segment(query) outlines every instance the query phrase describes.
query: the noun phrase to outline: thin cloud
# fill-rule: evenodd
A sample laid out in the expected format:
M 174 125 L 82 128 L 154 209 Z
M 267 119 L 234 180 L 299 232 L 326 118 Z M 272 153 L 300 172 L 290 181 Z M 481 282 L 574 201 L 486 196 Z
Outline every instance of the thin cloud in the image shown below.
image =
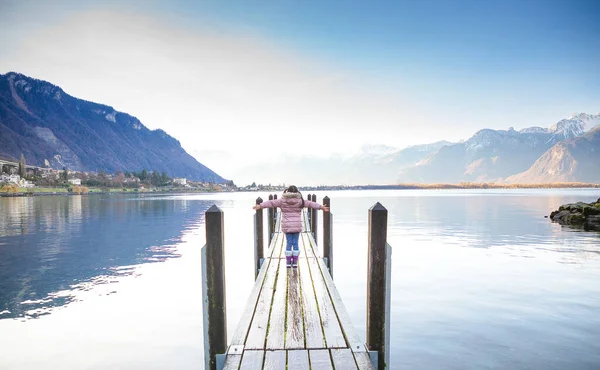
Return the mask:
M 75 96 L 111 105 L 116 109 L 136 116 L 151 129 L 161 128 L 180 140 L 187 150 L 224 150 L 241 154 L 251 151 L 264 157 L 276 153 L 329 153 L 333 151 L 353 150 L 368 137 L 377 140 L 380 136 L 389 138 L 390 128 L 397 129 L 406 119 L 406 112 L 398 110 L 399 102 L 390 103 L 384 99 L 379 99 L 374 91 L 365 90 L 341 71 L 324 66 L 286 50 L 278 50 L 260 37 L 230 34 L 207 27 L 179 27 L 148 14 L 117 12 L 105 9 L 74 13 L 58 23 L 34 32 L 0 63 L 1 70 L 14 70 L 56 83 Z

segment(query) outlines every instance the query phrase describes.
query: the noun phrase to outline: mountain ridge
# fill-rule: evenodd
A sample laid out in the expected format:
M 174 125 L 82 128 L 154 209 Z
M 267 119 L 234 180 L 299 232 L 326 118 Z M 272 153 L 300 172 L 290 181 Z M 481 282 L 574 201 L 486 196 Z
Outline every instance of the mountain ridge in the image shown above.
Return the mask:
M 463 142 L 442 147 L 435 153 L 416 165 L 403 169 L 398 176 L 398 182 L 430 183 L 485 182 L 498 182 L 516 174 L 527 171 L 545 152 L 562 141 L 577 138 L 584 134 L 587 128 L 600 127 L 600 115 L 590 115 L 582 113 L 560 121 L 548 128 L 530 127 L 516 131 L 512 126 L 507 130 L 497 130 L 485 128 L 477 131 L 472 137 Z M 554 181 L 560 181 L 558 176 Z M 579 160 L 586 161 L 585 157 Z M 548 177 L 546 181 L 552 181 Z
M 14 72 L 0 74 L 0 154 L 17 158 L 23 153 L 28 164 L 76 170 L 115 172 L 119 170 L 126 171 L 137 171 L 144 169 L 165 172 L 174 177 L 184 177 L 194 180 L 222 183 L 226 180 L 199 162 L 185 151 L 178 140 L 170 136 L 162 129 L 150 130 L 135 117 L 127 113 L 118 111 L 110 106 L 77 98 L 70 95 L 57 85 Z
M 600 124 L 581 136 L 562 141 L 553 146 L 535 161 L 530 168 L 523 172 L 509 177 L 505 181 L 509 183 L 521 183 L 526 184 L 540 182 L 600 182 Z
M 311 157 L 282 159 L 274 166 L 255 165 L 241 170 L 241 174 L 259 181 L 275 183 L 314 183 L 343 185 L 364 184 L 491 182 L 513 182 L 517 180 L 530 182 L 575 181 L 600 182 L 600 176 L 584 176 L 581 169 L 595 170 L 595 153 L 600 152 L 600 146 L 594 134 L 600 126 L 600 114 L 579 113 L 558 121 L 549 127 L 527 127 L 517 131 L 513 127 L 503 130 L 484 128 L 477 131 L 467 140 L 456 143 L 444 141 L 411 146 L 401 149 L 386 145 L 365 145 L 350 157 L 333 156 L 326 158 Z M 125 171 L 154 170 L 167 173 L 171 176 L 220 183 L 227 181 L 186 153 L 179 141 L 160 129 L 150 130 L 135 117 L 106 105 L 75 98 L 56 85 L 14 72 L 0 74 L 0 156 L 18 158 L 23 153 L 28 164 L 83 170 L 115 172 L 119 170 Z M 277 169 L 277 178 L 273 177 L 273 168 Z
M 270 183 L 325 184 L 348 185 L 356 184 L 371 185 L 376 184 L 387 185 L 405 183 L 505 182 L 507 178 L 526 171 L 549 149 L 566 140 L 570 140 L 581 136 L 584 129 L 588 127 L 600 127 L 600 114 L 592 115 L 581 113 L 559 121 L 547 127 L 527 127 L 517 131 L 513 127 L 503 130 L 484 128 L 477 131 L 467 140 L 456 143 L 441 141 L 398 149 L 388 145 L 364 145 L 355 155 L 347 157 L 333 156 L 326 158 L 309 157 L 281 159 L 271 167 L 253 166 L 237 173 L 240 178 L 265 179 Z M 556 182 L 564 177 L 555 176 L 531 181 L 536 183 L 543 182 Z M 600 177 L 585 178 L 593 182 L 600 182 Z M 590 160 L 584 156 L 578 160 L 584 162 Z M 571 181 L 578 182 L 579 178 L 575 177 Z M 275 174 L 272 168 L 277 169 Z

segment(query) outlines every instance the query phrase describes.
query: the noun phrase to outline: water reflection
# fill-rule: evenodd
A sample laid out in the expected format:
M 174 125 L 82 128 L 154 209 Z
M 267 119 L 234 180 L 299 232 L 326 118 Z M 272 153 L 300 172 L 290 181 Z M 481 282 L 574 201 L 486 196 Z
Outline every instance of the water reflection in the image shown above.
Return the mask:
M 560 205 L 575 200 L 581 200 L 583 196 L 572 197 L 541 193 L 523 194 L 499 193 L 443 192 L 403 192 L 392 192 L 394 196 L 366 198 L 360 200 L 359 207 L 351 207 L 352 203 L 346 203 L 335 199 L 335 218 L 343 224 L 351 222 L 361 225 L 361 220 L 356 217 L 361 213 L 366 216 L 365 209 L 380 200 L 389 211 L 389 234 L 393 238 L 400 238 L 404 244 L 407 238 L 414 238 L 420 241 L 435 241 L 441 244 L 478 248 L 510 247 L 548 249 L 562 252 L 597 253 L 600 242 L 600 232 L 582 232 L 577 229 L 564 228 L 544 217 Z M 572 244 L 576 244 L 576 248 L 568 247 Z M 591 192 L 590 199 L 596 194 Z
M 388 210 L 388 241 L 393 248 L 392 267 L 391 361 L 393 369 L 566 369 L 594 369 L 600 367 L 600 346 L 596 340 L 600 331 L 600 322 L 596 313 L 600 307 L 600 292 L 597 282 L 600 277 L 600 234 L 568 229 L 552 223 L 544 217 L 561 204 L 598 198 L 598 191 L 581 190 L 573 192 L 559 191 L 512 191 L 481 194 L 475 191 L 413 192 L 376 193 L 357 199 L 349 194 L 342 198 L 329 193 L 336 222 L 334 226 L 335 281 L 359 333 L 364 333 L 365 302 L 366 262 L 367 209 L 379 200 Z
M 188 227 L 203 222 L 204 212 L 212 203 L 207 201 L 188 201 L 175 198 L 165 199 L 149 197 L 99 196 L 60 196 L 62 197 L 1 198 L 0 235 L 0 319 L 21 317 L 33 318 L 49 313 L 53 307 L 65 305 L 77 299 L 76 292 L 90 289 L 90 285 L 108 284 L 119 277 L 132 274 L 136 269 L 130 267 L 141 263 L 162 261 L 178 256 L 175 246 L 181 235 Z
M 391 360 L 393 369 L 599 369 L 600 293 L 598 282 L 600 275 L 599 234 L 567 230 L 542 217 L 564 203 L 598 198 L 597 191 L 529 191 L 378 191 L 317 193 L 319 199 L 328 194 L 334 214 L 334 279 L 359 335 L 365 337 L 367 211 L 377 200 L 389 209 L 388 241 L 393 247 L 392 269 Z M 40 368 L 89 369 L 124 368 L 133 369 L 202 368 L 200 248 L 204 241 L 203 213 L 212 203 L 225 210 L 225 232 L 228 336 L 232 336 L 254 282 L 252 206 L 257 195 L 266 198 L 267 194 L 220 193 L 179 196 L 115 197 L 90 196 L 77 198 L 14 199 L 9 217 L 0 217 L 0 314 L 7 318 L 21 315 L 22 320 L 0 320 L 0 348 L 7 349 L 0 358 L 0 368 L 36 369 Z M 3 215 L 9 206 L 6 199 L 0 199 Z M 38 320 L 25 319 L 51 313 Z M 167 259 L 166 263 L 146 263 Z

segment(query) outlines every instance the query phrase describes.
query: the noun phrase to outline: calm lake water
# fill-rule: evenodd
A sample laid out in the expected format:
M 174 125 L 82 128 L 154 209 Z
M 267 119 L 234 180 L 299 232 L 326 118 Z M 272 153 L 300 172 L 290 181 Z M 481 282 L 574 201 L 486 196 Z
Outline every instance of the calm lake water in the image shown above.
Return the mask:
M 600 369 L 600 234 L 563 228 L 543 217 L 566 202 L 598 200 L 600 189 L 571 190 L 541 190 L 347 191 L 317 193 L 319 202 L 325 194 L 331 198 L 334 217 L 334 279 L 359 334 L 365 336 L 367 228 L 368 208 L 379 200 L 389 211 L 388 243 L 393 247 L 392 272 L 391 369 Z M 88 196 L 16 198 L 0 198 L 0 369 L 202 369 L 203 358 L 200 248 L 205 244 L 204 212 L 214 203 L 225 211 L 228 332 L 232 335 L 253 284 L 253 203 L 256 196 L 266 197 L 269 193 L 223 193 L 202 195 Z

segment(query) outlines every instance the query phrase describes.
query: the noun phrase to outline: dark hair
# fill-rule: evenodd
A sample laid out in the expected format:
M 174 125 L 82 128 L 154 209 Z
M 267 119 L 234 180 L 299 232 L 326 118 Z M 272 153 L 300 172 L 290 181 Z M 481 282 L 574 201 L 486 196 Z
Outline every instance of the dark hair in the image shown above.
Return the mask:
M 302 195 L 298 189 L 295 185 L 291 185 L 283 191 L 285 192 L 283 193 L 296 193 L 300 194 L 302 202 L 302 208 L 304 208 L 304 200 Z

